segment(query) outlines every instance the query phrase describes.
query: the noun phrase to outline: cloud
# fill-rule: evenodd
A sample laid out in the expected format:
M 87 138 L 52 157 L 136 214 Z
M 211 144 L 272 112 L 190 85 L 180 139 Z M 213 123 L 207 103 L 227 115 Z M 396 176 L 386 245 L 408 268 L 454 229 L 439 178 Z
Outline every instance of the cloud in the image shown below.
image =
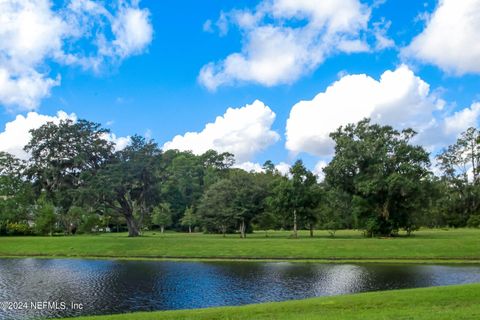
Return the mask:
M 238 168 L 248 172 L 255 172 L 257 173 L 264 172 L 263 166 L 258 163 L 247 161 L 248 162 L 237 163 L 232 167 L 237 168 Z M 284 162 L 281 162 L 275 165 L 275 169 L 282 175 L 289 175 L 289 171 L 291 167 L 290 165 Z
M 317 177 L 318 181 L 323 181 L 325 177 L 323 170 L 328 164 L 326 161 L 320 160 L 315 166 L 313 170 L 313 172 Z
M 114 150 L 116 151 L 120 151 L 124 149 L 129 145 L 131 141 L 131 137 L 130 136 L 122 137 L 117 137 L 117 135 L 113 133 L 108 133 L 110 134 L 105 134 L 103 137 L 104 140 L 111 142 L 114 144 Z
M 37 129 L 48 122 L 52 122 L 58 124 L 61 120 L 65 120 L 69 119 L 75 122 L 77 121 L 77 115 L 74 113 L 68 114 L 63 111 L 58 111 L 55 116 L 44 115 L 36 112 L 30 112 L 25 116 L 21 115 L 17 115 L 13 121 L 7 122 L 3 132 L 0 132 L 0 150 L 12 154 L 21 159 L 27 160 L 29 156 L 23 149 L 26 144 L 30 141 L 31 137 L 30 130 Z M 130 137 L 117 137 L 114 133 L 104 135 L 104 139 L 113 142 L 115 145 L 115 150 L 123 150 L 130 142 Z
M 207 124 L 201 132 L 188 132 L 183 135 L 177 135 L 171 141 L 164 143 L 163 150 L 175 149 L 182 150 L 189 150 L 196 154 L 201 154 L 210 149 L 213 149 L 219 152 L 230 152 L 234 154 L 238 164 L 249 160 L 257 153 L 265 149 L 279 140 L 279 134 L 270 129 L 275 119 L 275 113 L 267 106 L 262 102 L 257 100 L 251 104 L 240 108 L 228 108 L 224 115 L 216 118 L 215 122 Z
M 258 163 L 248 161 L 246 162 L 236 164 L 232 167 L 237 168 L 238 168 L 248 172 L 255 172 L 257 173 L 264 172 L 263 166 Z
M 13 111 L 13 106 L 21 106 L 20 110 L 29 110 L 36 109 L 40 100 L 49 96 L 52 88 L 56 86 L 60 85 L 60 76 L 57 76 L 56 79 L 50 78 L 33 70 L 28 71 L 16 76 L 8 70 L 0 66 L 0 104 L 6 105 L 9 111 Z
M 275 167 L 281 174 L 285 176 L 290 174 L 290 171 L 291 165 L 288 164 L 284 162 L 281 162 L 276 165 L 275 166 Z
M 26 144 L 30 141 L 32 135 L 28 132 L 32 129 L 36 129 L 49 122 L 53 122 L 58 124 L 61 120 L 71 119 L 76 121 L 77 117 L 74 113 L 68 114 L 62 111 L 59 111 L 56 116 L 51 116 L 39 114 L 35 112 L 29 112 L 26 116 L 18 115 L 13 121 L 6 123 L 4 131 L 0 133 L 0 150 L 12 154 L 21 159 L 25 160 L 29 158 L 28 154 L 23 149 Z
M 111 54 L 124 58 L 136 54 L 142 53 L 144 50 L 152 40 L 153 30 L 149 20 L 149 12 L 148 10 L 122 6 L 119 11 L 116 17 L 112 18 L 112 30 L 116 38 L 112 42 L 112 46 L 115 50 Z
M 25 0 L 19 1 L 0 1 L 0 103 L 10 108 L 17 105 L 23 110 L 31 110 L 36 108 L 40 100 L 48 96 L 52 87 L 60 84 L 60 78 L 56 76 L 52 78 L 36 69 L 46 56 L 50 56 L 57 52 L 61 51 L 61 43 L 67 27 L 62 19 L 54 15 L 50 8 L 51 4 L 48 0 L 29 1 Z
M 152 139 L 152 137 L 153 133 L 151 129 L 147 129 L 144 134 L 144 137 L 147 139 Z
M 118 0 L 105 5 L 101 1 L 81 0 L 66 1 L 63 5 L 55 6 L 48 0 L 0 0 L 0 104 L 6 106 L 9 111 L 21 111 L 36 110 L 41 100 L 49 96 L 53 87 L 60 85 L 60 75 L 51 73 L 49 63 L 78 66 L 98 72 L 107 64 L 117 64 L 129 56 L 143 52 L 151 41 L 153 31 L 150 23 L 148 10 L 139 8 L 137 0 Z
M 405 64 L 392 71 L 385 71 L 378 81 L 364 74 L 345 75 L 311 100 L 298 102 L 292 108 L 286 126 L 286 148 L 294 154 L 305 152 L 319 156 L 332 156 L 334 144 L 328 135 L 339 127 L 351 123 L 355 123 L 366 117 L 370 117 L 374 123 L 387 124 L 399 129 L 410 127 L 418 132 L 415 142 L 423 145 L 431 151 L 453 139 L 470 125 L 477 123 L 480 112 L 480 108 L 477 104 L 451 115 L 444 108 L 445 102 L 430 91 L 430 85 L 414 74 Z
M 199 82 L 210 90 L 214 90 L 218 87 L 224 85 L 230 85 L 241 82 L 252 82 L 267 86 L 292 83 L 305 74 L 315 69 L 328 57 L 340 52 L 350 53 L 367 51 L 371 48 L 365 40 L 371 9 L 357 0 L 264 0 L 253 10 L 235 10 L 228 13 L 222 13 L 218 23 L 221 34 L 228 32 L 228 23 L 237 26 L 240 30 L 243 37 L 241 51 L 231 54 L 221 61 L 209 63 L 202 68 L 199 75 Z M 390 46 L 385 34 L 378 31 L 384 46 Z
M 203 31 L 209 33 L 213 33 L 214 31 L 212 24 L 212 22 L 210 19 L 205 21 L 202 27 Z
M 373 23 L 374 31 L 374 36 L 376 40 L 375 50 L 382 50 L 390 48 L 395 47 L 395 43 L 392 39 L 387 36 L 387 32 L 391 25 L 391 21 L 385 21 L 385 19 L 382 19 L 381 21 Z
M 438 6 L 432 14 L 427 17 L 425 29 L 417 36 L 413 40 L 409 46 L 403 49 L 402 54 L 406 57 L 412 57 L 426 63 L 435 65 L 447 72 L 459 75 L 470 73 L 480 73 L 480 65 L 478 62 L 480 59 L 480 32 L 480 0 L 466 0 L 462 1 L 452 0 L 440 0 Z
M 448 134 L 452 134 L 456 136 L 470 127 L 478 127 L 480 116 L 480 103 L 473 103 L 470 107 L 459 111 L 450 116 L 445 118 L 444 125 L 445 132 Z
M 139 0 L 117 0 L 106 6 L 101 1 L 83 0 L 70 0 L 64 10 L 55 12 L 65 20 L 68 26 L 69 36 L 64 41 L 64 47 L 71 47 L 80 41 L 89 42 L 89 46 L 76 46 L 77 50 L 64 50 L 56 55 L 56 59 L 68 65 L 77 65 L 86 70 L 90 69 L 99 73 L 105 65 L 117 64 L 127 57 L 143 53 L 151 42 L 153 37 L 153 30 L 150 20 L 150 10 L 139 8 Z

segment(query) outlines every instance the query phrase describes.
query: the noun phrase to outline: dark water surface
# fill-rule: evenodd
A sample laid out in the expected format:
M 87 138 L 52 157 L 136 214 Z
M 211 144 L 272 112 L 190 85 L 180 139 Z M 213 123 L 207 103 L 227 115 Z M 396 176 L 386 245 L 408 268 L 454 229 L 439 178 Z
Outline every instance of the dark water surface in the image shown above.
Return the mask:
M 195 308 L 255 303 L 380 290 L 422 287 L 480 282 L 480 266 L 392 265 L 365 264 L 360 265 L 272 262 L 182 262 L 57 259 L 0 259 L 0 319 L 29 319 L 43 317 L 54 317 L 120 313 L 130 311 L 144 311 Z M 24 310 L 1 310 L 6 307 Z M 5 306 L 4 302 L 18 303 Z M 77 308 L 72 308 L 72 302 L 77 304 Z

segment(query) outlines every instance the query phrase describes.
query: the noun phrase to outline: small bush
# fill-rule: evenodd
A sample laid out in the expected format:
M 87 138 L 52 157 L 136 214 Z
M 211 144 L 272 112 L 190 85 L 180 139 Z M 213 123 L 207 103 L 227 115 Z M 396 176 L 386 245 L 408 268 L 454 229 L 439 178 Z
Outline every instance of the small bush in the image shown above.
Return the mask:
M 470 216 L 470 217 L 467 222 L 467 226 L 473 228 L 480 228 L 480 214 L 478 215 L 474 215 Z
M 95 214 L 84 214 L 81 219 L 81 222 L 79 227 L 78 230 L 79 233 L 92 233 L 97 232 L 96 230 L 98 226 L 100 223 L 100 218 Z
M 398 229 L 394 227 L 390 221 L 388 221 L 382 217 L 375 217 L 367 220 L 365 226 L 365 230 L 364 234 L 368 237 L 387 237 L 394 236 L 398 235 Z
M 57 219 L 55 212 L 55 208 L 51 203 L 42 202 L 38 208 L 35 221 L 35 232 L 40 235 L 53 235 Z
M 30 235 L 32 234 L 32 230 L 28 224 L 24 223 L 8 223 L 7 226 L 6 230 L 8 235 Z

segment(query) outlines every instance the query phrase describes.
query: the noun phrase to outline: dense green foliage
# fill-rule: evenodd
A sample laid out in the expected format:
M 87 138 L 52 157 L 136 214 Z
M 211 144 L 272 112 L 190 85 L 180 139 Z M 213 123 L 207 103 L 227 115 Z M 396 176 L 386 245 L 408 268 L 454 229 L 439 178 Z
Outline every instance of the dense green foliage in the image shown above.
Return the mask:
M 120 315 L 83 317 L 77 319 L 88 320 L 108 320 L 112 319 L 153 320 L 188 319 L 195 320 L 236 319 L 303 319 L 327 320 L 334 319 L 369 319 L 373 320 L 396 319 L 410 319 L 427 320 L 474 319 L 480 318 L 480 284 L 468 285 L 385 291 L 330 297 L 325 297 L 302 300 L 251 305 L 236 307 L 226 307 L 175 311 L 153 312 L 142 312 Z
M 439 176 L 433 174 L 429 155 L 422 147 L 411 144 L 416 132 L 410 129 L 398 131 L 390 127 L 373 124 L 366 120 L 340 128 L 331 135 L 336 147 L 333 159 L 324 170 L 325 178 L 322 182 L 298 159 L 287 174 L 279 173 L 271 161 L 265 162 L 263 173 L 247 172 L 233 167 L 234 155 L 211 150 L 201 155 L 176 150 L 162 151 L 155 142 L 135 135 L 124 150 L 115 150 L 109 138 L 110 132 L 97 124 L 82 120 L 75 122 L 68 120 L 56 124 L 50 123 L 31 131 L 33 139 L 24 147 L 31 157 L 27 163 L 5 153 L 0 153 L 0 235 L 58 234 L 93 233 L 109 231 L 127 231 L 131 238 L 153 229 L 185 231 L 194 229 L 210 233 L 238 233 L 242 239 L 254 230 L 293 230 L 293 237 L 297 237 L 299 230 L 309 230 L 312 238 L 316 229 L 327 229 L 333 237 L 338 229 L 361 229 L 366 236 L 395 236 L 403 229 L 409 234 L 422 226 L 435 227 L 480 227 L 480 136 L 478 130 L 470 128 L 452 145 L 437 156 Z
M 172 222 L 172 220 L 171 207 L 169 203 L 161 203 L 161 204 L 154 208 L 153 211 L 152 220 L 153 224 L 160 226 L 161 232 L 162 234 L 164 231 L 165 227 L 167 227 L 171 226 Z
M 31 231 L 27 223 L 28 218 L 33 214 L 32 209 L 34 202 L 34 197 L 30 183 L 21 178 L 26 164 L 6 152 L 0 152 L 0 235 L 11 234 L 29 234 Z M 26 232 L 21 232 L 22 229 Z
M 297 160 L 290 170 L 291 177 L 287 179 L 281 179 L 274 185 L 272 194 L 267 200 L 273 211 L 278 213 L 285 218 L 285 221 L 292 221 L 293 229 L 293 234 L 296 239 L 297 236 L 298 222 L 309 227 L 312 237 L 315 222 L 316 224 L 316 216 L 314 211 L 321 199 L 321 196 L 315 175 L 305 168 L 301 160 Z
M 77 226 L 74 221 L 69 220 L 68 210 L 79 200 L 79 191 L 84 183 L 84 174 L 97 170 L 107 161 L 113 151 L 113 144 L 104 138 L 108 131 L 97 124 L 83 120 L 76 122 L 69 120 L 63 120 L 58 125 L 50 122 L 37 129 L 31 131 L 32 137 L 30 141 L 25 147 L 25 151 L 29 152 L 31 157 L 24 174 L 31 182 L 34 189 L 39 196 L 50 202 L 55 206 L 55 210 L 59 215 L 58 223 L 65 233 L 73 233 Z
M 185 227 L 189 227 L 188 228 L 190 234 L 192 231 L 192 227 L 195 227 L 197 224 L 199 220 L 197 216 L 194 212 L 193 208 L 189 207 L 187 207 L 185 211 L 183 216 L 180 221 L 181 226 Z
M 201 200 L 199 207 L 199 213 L 207 231 L 220 231 L 224 236 L 228 230 L 233 229 L 237 226 L 241 237 L 245 238 L 247 229 L 251 224 L 252 219 L 264 211 L 264 202 L 267 190 L 257 181 L 255 176 L 241 170 L 232 170 L 227 178 L 222 178 L 208 188 Z
M 416 227 L 415 215 L 420 211 L 428 196 L 425 192 L 425 185 L 429 180 L 429 159 L 428 154 L 422 147 L 414 146 L 409 143 L 415 134 L 412 130 L 406 130 L 399 132 L 388 126 L 371 125 L 368 120 L 364 120 L 355 125 L 350 125 L 339 129 L 331 135 L 336 144 L 334 157 L 325 170 L 327 186 L 344 193 L 350 197 L 351 208 L 357 228 L 365 229 L 368 235 L 392 235 L 402 228 L 410 231 Z
M 450 146 L 436 157 L 443 175 L 437 182 L 437 192 L 439 196 L 435 199 L 437 209 L 434 221 L 438 225 L 463 226 L 468 225 L 474 227 L 480 225 L 474 221 L 478 221 L 480 212 L 480 133 L 476 128 L 468 128 L 461 136 L 456 143 Z
M 45 235 L 52 235 L 54 231 L 56 221 L 55 208 L 52 204 L 42 200 L 37 204 L 37 210 L 35 218 L 35 229 L 38 234 Z

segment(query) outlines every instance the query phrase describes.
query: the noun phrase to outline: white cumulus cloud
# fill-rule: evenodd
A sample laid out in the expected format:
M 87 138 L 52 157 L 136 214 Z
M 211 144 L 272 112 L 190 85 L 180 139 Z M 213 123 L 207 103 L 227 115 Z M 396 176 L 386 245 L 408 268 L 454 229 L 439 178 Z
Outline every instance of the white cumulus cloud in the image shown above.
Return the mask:
M 432 14 L 427 17 L 425 29 L 416 37 L 413 40 L 409 46 L 403 49 L 403 56 L 412 57 L 424 62 L 435 65 L 447 72 L 460 75 L 468 73 L 480 73 L 480 65 L 478 62 L 480 58 L 480 0 L 440 0 L 438 6 Z
M 254 162 L 246 161 L 247 162 L 237 163 L 232 167 L 237 168 L 238 168 L 248 172 L 257 172 L 255 173 L 265 172 L 262 165 L 258 163 Z M 277 164 L 276 163 L 275 168 L 281 175 L 285 176 L 290 174 L 290 170 L 291 166 L 285 162 L 281 162 Z
M 317 178 L 319 181 L 323 181 L 325 177 L 325 175 L 323 171 L 324 168 L 327 167 L 328 163 L 326 161 L 320 160 L 315 166 L 313 170 L 313 172 L 317 177 Z
M 28 154 L 23 149 L 26 144 L 30 141 L 31 137 L 30 130 L 37 129 L 48 122 L 58 123 L 62 120 L 70 119 L 76 121 L 77 117 L 74 113 L 68 114 L 62 111 L 59 111 L 56 116 L 51 116 L 39 114 L 35 112 L 29 112 L 26 116 L 18 115 L 13 121 L 6 123 L 4 131 L 0 133 L 0 150 L 12 154 L 21 159 L 25 160 L 29 158 Z
M 238 27 L 243 35 L 241 52 L 232 53 L 223 60 L 205 65 L 200 71 L 199 80 L 204 86 L 211 90 L 223 85 L 229 85 L 240 82 L 252 82 L 267 86 L 292 83 L 303 75 L 315 69 L 328 57 L 339 52 L 347 53 L 367 51 L 371 49 L 365 40 L 371 9 L 357 0 L 264 0 L 253 10 L 236 10 L 222 14 L 218 24 L 223 27 L 220 31 L 221 35 L 229 30 L 223 25 L 227 22 Z M 382 34 L 384 43 L 388 42 L 386 35 Z
M 248 161 L 256 154 L 279 140 L 279 134 L 272 130 L 271 127 L 275 119 L 275 113 L 267 106 L 262 102 L 257 100 L 251 104 L 240 108 L 228 108 L 224 115 L 216 118 L 215 122 L 206 124 L 205 128 L 200 132 L 188 132 L 183 135 L 177 135 L 171 141 L 164 143 L 163 150 L 175 149 L 182 150 L 189 150 L 196 154 L 201 154 L 210 149 L 220 152 L 230 152 L 234 154 L 237 162 L 240 163 Z
M 284 162 L 281 162 L 276 165 L 275 164 L 276 171 L 277 169 L 280 173 L 281 174 L 285 176 L 290 174 L 290 171 L 291 165 Z
M 49 77 L 34 70 L 30 70 L 19 75 L 12 73 L 8 70 L 0 66 L 0 103 L 5 105 L 9 111 L 13 111 L 14 106 L 21 106 L 19 110 L 31 110 L 36 108 L 42 99 L 49 96 L 52 88 L 60 84 L 60 77 L 58 76 L 54 79 Z
M 457 135 L 465 130 L 470 127 L 478 127 L 479 123 L 480 115 L 480 103 L 473 103 L 470 107 L 456 112 L 452 115 L 445 118 L 444 124 L 445 132 L 449 134 Z
M 36 109 L 41 100 L 49 96 L 53 87 L 60 85 L 60 75 L 51 73 L 48 63 L 53 62 L 63 65 L 78 65 L 86 69 L 91 69 L 97 72 L 106 64 L 120 62 L 128 56 L 143 52 L 151 41 L 153 33 L 148 10 L 139 8 L 139 0 L 119 0 L 110 2 L 107 6 L 103 1 L 81 0 L 66 0 L 62 5 L 54 6 L 51 0 L 1 0 L 0 5 L 0 105 L 4 105 L 11 111 L 26 111 Z
M 255 172 L 257 173 L 264 172 L 263 166 L 258 163 L 250 162 L 251 161 L 247 161 L 242 163 L 237 163 L 232 167 L 237 168 L 238 168 L 248 172 Z
M 149 20 L 149 12 L 148 10 L 129 7 L 121 7 L 116 17 L 112 19 L 112 30 L 115 36 L 115 38 L 112 43 L 117 50 L 116 54 L 117 54 L 121 57 L 127 57 L 131 55 L 141 53 L 148 45 L 152 39 L 153 30 Z
M 29 112 L 26 116 L 22 115 L 17 115 L 15 119 L 5 124 L 5 128 L 0 134 L 0 151 L 7 152 L 23 160 L 27 160 L 30 156 L 23 149 L 26 144 L 30 141 L 31 137 L 30 130 L 37 129 L 48 122 L 52 122 L 58 124 L 61 120 L 65 120 L 69 119 L 75 122 L 77 121 L 77 115 L 74 113 L 68 114 L 63 111 L 58 111 L 56 115 L 52 116 L 40 114 L 36 112 Z M 113 142 L 115 146 L 115 150 L 123 150 L 130 142 L 130 137 L 119 137 L 112 133 L 104 135 L 104 139 L 108 141 Z
M 422 144 L 431 151 L 440 145 L 453 140 L 460 132 L 465 130 L 468 126 L 478 122 L 480 108 L 477 103 L 471 107 L 450 115 L 443 109 L 445 102 L 430 92 L 430 85 L 414 74 L 405 64 L 392 71 L 385 71 L 378 80 L 364 74 L 350 75 L 345 75 L 311 100 L 298 102 L 291 110 L 286 127 L 286 148 L 294 154 L 305 152 L 319 156 L 330 156 L 333 152 L 334 143 L 328 135 L 339 127 L 351 123 L 355 123 L 366 117 L 371 118 L 374 123 L 387 124 L 399 129 L 410 127 L 416 130 L 419 134 L 416 138 L 416 142 Z
M 131 141 L 131 137 L 129 136 L 123 137 L 119 137 L 115 134 L 110 132 L 111 133 L 105 134 L 102 138 L 105 140 L 113 143 L 114 145 L 114 150 L 116 151 L 120 151 L 124 149 L 129 145 Z

